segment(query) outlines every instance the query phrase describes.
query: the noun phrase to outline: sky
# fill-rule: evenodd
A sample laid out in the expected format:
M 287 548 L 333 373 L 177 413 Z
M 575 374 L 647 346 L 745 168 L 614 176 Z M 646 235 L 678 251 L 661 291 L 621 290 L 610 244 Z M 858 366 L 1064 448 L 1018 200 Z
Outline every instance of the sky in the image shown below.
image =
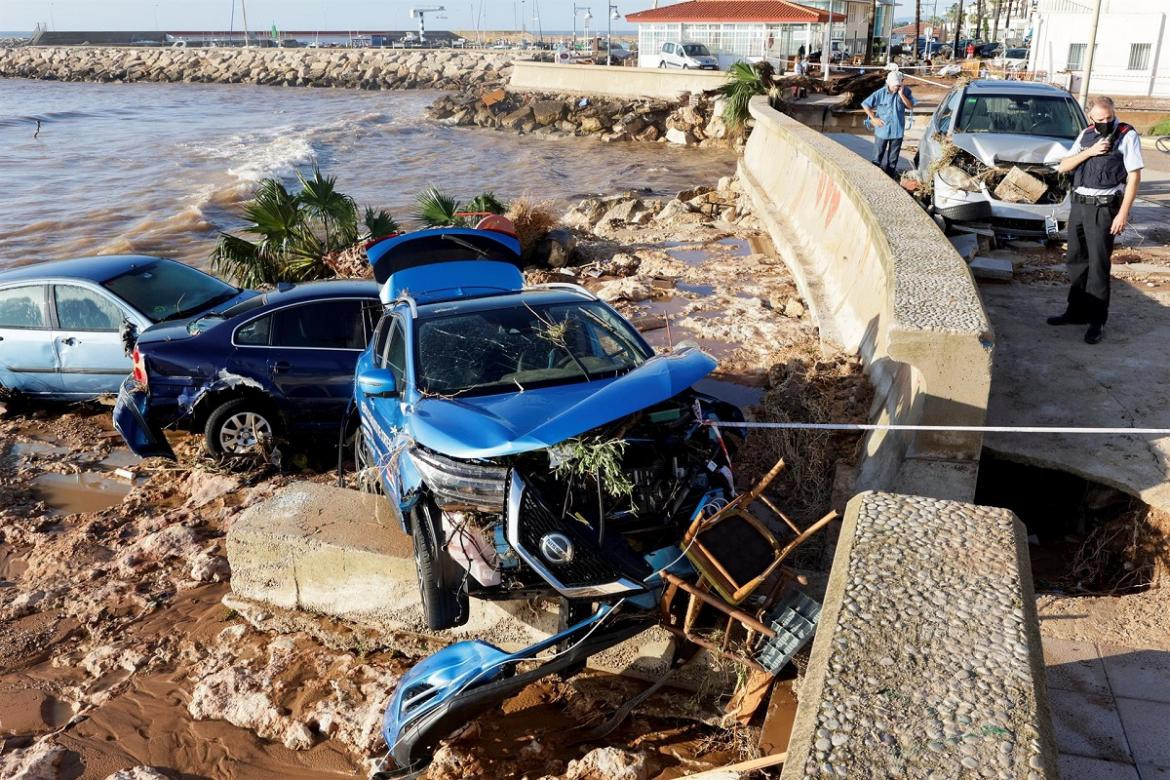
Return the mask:
M 417 20 L 409 18 L 411 7 L 446 6 L 446 20 L 427 14 L 426 22 L 429 29 L 473 29 L 482 4 L 483 29 L 520 29 L 520 17 L 525 15 L 528 28 L 534 28 L 533 11 L 538 6 L 543 30 L 571 30 L 573 0 L 415 0 L 0 0 L 0 31 L 29 31 L 40 21 L 57 30 L 228 30 L 235 4 L 235 29 L 241 28 L 241 2 L 245 3 L 250 28 L 269 28 L 273 23 L 285 30 L 408 30 L 417 28 Z M 605 21 L 605 0 L 576 0 L 577 5 L 591 7 L 594 28 Z M 621 15 L 651 7 L 651 0 L 614 0 Z M 614 23 L 614 30 L 632 28 L 623 20 Z M 583 25 L 578 14 L 577 28 Z

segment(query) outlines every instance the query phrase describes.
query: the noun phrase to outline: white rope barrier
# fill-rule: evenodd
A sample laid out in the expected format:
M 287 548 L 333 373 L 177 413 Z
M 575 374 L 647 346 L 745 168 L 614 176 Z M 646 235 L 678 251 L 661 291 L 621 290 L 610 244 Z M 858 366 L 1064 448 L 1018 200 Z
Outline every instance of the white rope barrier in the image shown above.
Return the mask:
M 724 428 L 805 430 L 848 431 L 965 432 L 996 433 L 1063 434 L 1108 435 L 1150 435 L 1163 436 L 1170 435 L 1169 428 L 1084 427 L 1034 426 L 956 426 L 934 425 L 866 424 L 831 423 L 769 422 L 742 422 L 708 421 L 704 424 Z

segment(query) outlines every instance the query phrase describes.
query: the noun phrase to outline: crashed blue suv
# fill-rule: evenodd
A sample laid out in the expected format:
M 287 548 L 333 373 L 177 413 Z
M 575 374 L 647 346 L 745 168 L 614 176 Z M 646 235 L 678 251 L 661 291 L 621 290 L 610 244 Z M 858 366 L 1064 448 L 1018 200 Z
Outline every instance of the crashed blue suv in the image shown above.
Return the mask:
M 355 456 L 362 473 L 400 509 L 406 531 L 412 536 L 425 618 L 431 629 L 449 628 L 467 621 L 469 594 L 491 600 L 560 595 L 564 610 L 641 594 L 656 551 L 673 550 L 704 497 L 731 493 L 731 446 L 705 421 L 743 418 L 736 408 L 691 387 L 715 368 L 715 360 L 694 345 L 679 345 L 669 354 L 659 356 L 617 311 L 581 287 L 563 284 L 524 286 L 519 242 L 508 230 L 446 229 L 420 231 L 384 240 L 366 249 L 386 307 L 371 342 L 357 361 L 355 395 L 360 424 Z

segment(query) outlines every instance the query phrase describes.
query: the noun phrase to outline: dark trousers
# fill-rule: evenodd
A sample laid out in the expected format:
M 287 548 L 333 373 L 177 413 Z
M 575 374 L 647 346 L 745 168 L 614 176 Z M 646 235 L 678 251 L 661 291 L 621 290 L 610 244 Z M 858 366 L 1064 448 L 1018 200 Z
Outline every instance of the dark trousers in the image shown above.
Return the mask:
M 892 138 L 886 139 L 875 137 L 874 142 L 874 154 L 871 161 L 892 178 L 897 178 L 897 170 L 903 139 L 899 138 Z
M 1076 320 L 1091 324 L 1104 325 L 1107 319 L 1110 295 L 1111 256 L 1115 238 L 1110 231 L 1112 223 L 1120 208 L 1121 198 L 1116 197 L 1107 205 L 1085 204 L 1073 198 L 1067 228 L 1068 232 L 1066 260 L 1071 281 L 1066 315 Z

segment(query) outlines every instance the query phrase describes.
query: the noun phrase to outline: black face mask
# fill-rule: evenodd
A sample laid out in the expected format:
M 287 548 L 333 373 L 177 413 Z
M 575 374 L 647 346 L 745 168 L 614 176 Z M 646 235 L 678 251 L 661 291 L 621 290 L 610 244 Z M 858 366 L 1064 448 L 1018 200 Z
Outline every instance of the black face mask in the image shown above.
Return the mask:
M 1113 120 L 1105 122 L 1094 122 L 1093 125 L 1096 132 L 1102 136 L 1107 136 L 1112 132 L 1114 125 Z

